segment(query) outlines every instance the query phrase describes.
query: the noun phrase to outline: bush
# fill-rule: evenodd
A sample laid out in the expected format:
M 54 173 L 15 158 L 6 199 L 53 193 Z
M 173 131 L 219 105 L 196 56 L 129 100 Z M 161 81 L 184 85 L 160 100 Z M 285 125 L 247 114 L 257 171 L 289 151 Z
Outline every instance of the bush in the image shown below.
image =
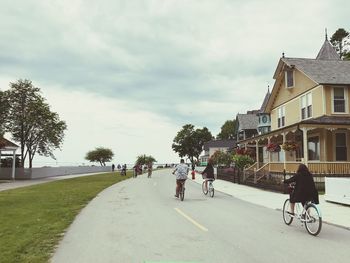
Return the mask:
M 246 155 L 237 154 L 233 155 L 233 158 L 232 158 L 235 164 L 235 166 L 241 170 L 242 170 L 248 166 L 252 165 L 255 162 L 250 156 Z

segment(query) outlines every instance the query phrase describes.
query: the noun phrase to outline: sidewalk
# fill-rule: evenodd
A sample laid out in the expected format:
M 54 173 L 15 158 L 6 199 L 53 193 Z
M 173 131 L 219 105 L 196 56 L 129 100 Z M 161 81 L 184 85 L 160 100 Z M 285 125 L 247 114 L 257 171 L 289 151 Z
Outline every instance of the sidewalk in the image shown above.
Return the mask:
M 245 201 L 263 206 L 269 208 L 278 210 L 282 210 L 283 202 L 288 198 L 288 194 L 283 194 L 259 189 L 222 180 L 216 180 L 214 183 L 215 190 L 228 194 L 234 197 Z M 324 199 L 324 195 L 320 195 L 319 199 L 320 204 L 319 205 L 322 214 L 322 218 L 325 223 L 331 224 L 343 227 L 350 230 L 350 206 L 342 205 L 325 201 Z M 192 181 L 194 181 L 197 183 L 202 184 L 203 180 L 201 174 L 196 173 L 196 179 Z M 189 175 L 189 179 L 192 177 Z

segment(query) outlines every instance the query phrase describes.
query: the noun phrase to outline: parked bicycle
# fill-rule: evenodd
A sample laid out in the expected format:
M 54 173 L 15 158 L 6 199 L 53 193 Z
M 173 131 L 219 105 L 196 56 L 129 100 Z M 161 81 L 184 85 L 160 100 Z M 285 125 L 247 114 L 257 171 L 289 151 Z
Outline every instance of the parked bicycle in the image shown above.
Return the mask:
M 214 179 L 207 179 L 203 181 L 202 186 L 202 190 L 205 195 L 207 195 L 209 191 L 209 194 L 211 197 L 214 197 L 214 192 L 215 192 L 213 184 Z
M 305 225 L 305 227 L 309 234 L 316 236 L 320 233 L 322 226 L 322 219 L 321 212 L 316 204 L 315 204 L 310 201 L 306 202 L 304 206 L 300 203 L 295 203 L 294 214 L 291 213 L 291 205 L 289 197 L 284 203 L 282 213 L 283 211 L 283 219 L 286 225 L 290 225 L 294 218 L 299 219 L 301 223 Z

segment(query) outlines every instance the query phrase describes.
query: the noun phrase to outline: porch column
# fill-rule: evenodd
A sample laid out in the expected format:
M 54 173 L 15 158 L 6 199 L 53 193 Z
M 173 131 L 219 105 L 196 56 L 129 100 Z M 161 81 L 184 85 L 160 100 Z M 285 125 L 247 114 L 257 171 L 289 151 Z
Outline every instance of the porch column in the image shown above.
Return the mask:
M 256 157 L 257 165 L 257 169 L 259 169 L 259 144 L 257 139 L 256 144 Z
M 308 154 L 307 133 L 308 129 L 304 127 L 303 129 L 302 127 L 303 135 L 303 144 L 304 164 L 307 165 L 308 165 Z
M 12 171 L 12 180 L 15 180 L 15 161 L 16 153 L 15 155 L 16 151 L 17 150 L 13 150 L 13 156 Z
M 283 157 L 284 161 L 283 160 L 284 163 L 284 170 L 286 170 L 286 152 L 287 151 L 283 150 L 283 155 L 284 159 Z M 284 144 L 286 141 L 286 133 L 282 133 L 282 143 Z
M 271 159 L 272 155 L 271 157 L 271 153 L 272 152 L 268 151 L 268 159 L 270 164 L 272 160 L 271 161 L 272 157 Z M 272 137 L 268 137 L 268 144 L 270 144 L 270 138 Z

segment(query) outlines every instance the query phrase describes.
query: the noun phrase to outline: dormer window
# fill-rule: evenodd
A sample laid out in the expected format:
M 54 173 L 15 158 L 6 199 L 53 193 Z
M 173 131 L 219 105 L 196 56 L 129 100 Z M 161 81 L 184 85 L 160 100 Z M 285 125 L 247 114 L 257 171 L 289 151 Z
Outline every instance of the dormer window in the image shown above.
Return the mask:
M 292 68 L 288 68 L 285 72 L 285 87 L 288 88 L 293 88 L 294 86 L 294 70 Z

